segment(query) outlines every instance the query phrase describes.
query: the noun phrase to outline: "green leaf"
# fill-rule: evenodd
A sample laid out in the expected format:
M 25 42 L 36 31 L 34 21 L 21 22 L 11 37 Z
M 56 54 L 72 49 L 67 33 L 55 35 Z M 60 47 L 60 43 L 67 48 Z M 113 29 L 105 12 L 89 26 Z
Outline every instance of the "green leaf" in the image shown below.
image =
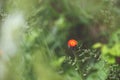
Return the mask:
M 60 58 L 59 59 L 54 61 L 51 63 L 53 67 L 59 68 L 65 59 L 65 56 L 64 56 Z
M 97 43 L 93 45 L 93 47 L 94 49 L 102 47 L 102 44 L 101 43 Z
M 105 55 L 109 53 L 109 48 L 105 45 L 104 45 L 101 50 L 103 55 Z

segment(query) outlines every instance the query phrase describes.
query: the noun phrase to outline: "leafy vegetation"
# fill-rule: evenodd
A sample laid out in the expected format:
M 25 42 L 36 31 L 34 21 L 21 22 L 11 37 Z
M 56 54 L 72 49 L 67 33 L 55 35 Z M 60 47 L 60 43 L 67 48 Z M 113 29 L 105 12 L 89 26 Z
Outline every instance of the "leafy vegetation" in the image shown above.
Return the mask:
M 119 25 L 120 25 L 119 21 L 120 15 L 119 16 L 120 10 L 120 1 L 118 0 L 73 0 L 75 1 L 69 0 L 1 0 L 0 3 L 2 3 L 0 9 L 0 25 L 1 23 L 0 32 L 0 59 L 1 59 L 0 63 L 5 66 L 6 70 L 0 73 L 0 78 L 2 80 L 119 80 L 120 75 L 119 74 L 120 54 L 119 50 L 120 46 L 120 30 Z M 75 47 L 72 47 L 67 44 L 69 39 L 75 39 L 77 42 Z M 4 77 L 1 76 L 5 71 Z M 7 28 L 3 28 L 7 26 Z

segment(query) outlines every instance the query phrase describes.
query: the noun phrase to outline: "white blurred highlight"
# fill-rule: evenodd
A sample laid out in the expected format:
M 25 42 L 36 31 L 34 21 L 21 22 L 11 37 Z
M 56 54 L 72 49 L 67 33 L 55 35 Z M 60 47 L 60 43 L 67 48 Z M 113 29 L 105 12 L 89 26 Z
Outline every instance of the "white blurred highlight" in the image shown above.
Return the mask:
M 20 12 L 15 12 L 13 13 L 7 15 L 9 16 L 6 16 L 6 17 L 2 23 L 1 32 L 0 45 L 0 49 L 2 52 L 0 55 L 0 80 L 3 80 L 4 74 L 5 76 L 5 71 L 8 69 L 4 67 L 6 67 L 6 66 L 5 64 L 9 62 L 10 57 L 13 57 L 15 54 L 17 50 L 18 46 L 15 39 L 13 38 L 17 37 L 14 35 L 18 35 L 16 34 L 20 32 L 13 33 L 17 30 L 17 31 L 21 31 L 17 29 L 19 29 L 25 25 L 25 20 L 23 14 Z
M 6 55 L 3 57 L 12 56 L 15 54 L 15 53 L 17 49 L 17 45 L 16 45 L 15 41 L 14 37 L 15 38 L 14 34 L 18 34 L 16 33 L 18 32 L 14 33 L 16 31 L 14 30 L 20 29 L 20 26 L 21 28 L 24 24 L 25 23 L 24 18 L 22 14 L 22 13 L 15 12 L 17 13 L 9 14 L 4 20 L 4 22 L 3 22 L 1 31 L 2 33 L 0 45 L 0 49 L 3 51 L 3 55 Z

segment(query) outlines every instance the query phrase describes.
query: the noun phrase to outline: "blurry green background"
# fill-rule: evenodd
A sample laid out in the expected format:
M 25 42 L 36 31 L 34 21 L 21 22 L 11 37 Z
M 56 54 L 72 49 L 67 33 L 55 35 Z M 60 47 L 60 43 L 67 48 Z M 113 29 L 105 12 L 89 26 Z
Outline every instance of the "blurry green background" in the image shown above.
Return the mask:
M 0 24 L 2 24 L 6 16 L 17 11 L 22 12 L 25 22 L 22 28 L 14 29 L 14 33 L 13 38 L 18 45 L 18 49 L 14 57 L 11 57 L 9 61 L 5 63 L 7 67 L 7 72 L 3 80 L 119 80 L 120 75 L 118 74 L 120 69 L 119 65 L 120 63 L 120 25 L 119 21 L 120 17 L 120 0 L 0 0 Z M 67 40 L 74 39 L 78 41 L 78 45 L 77 45 L 76 49 L 68 48 Z M 20 37 L 18 33 L 21 31 L 22 37 Z M 1 25 L 0 30 L 2 30 L 2 26 Z M 1 35 L 5 35 L 2 32 Z M 13 20 L 11 17 L 11 21 Z

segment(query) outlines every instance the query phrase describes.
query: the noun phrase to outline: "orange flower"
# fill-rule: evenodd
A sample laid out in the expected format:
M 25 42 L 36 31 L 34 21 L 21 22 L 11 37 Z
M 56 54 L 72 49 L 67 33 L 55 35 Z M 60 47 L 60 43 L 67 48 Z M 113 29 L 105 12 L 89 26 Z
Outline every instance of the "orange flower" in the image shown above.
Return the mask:
M 68 42 L 68 46 L 71 47 L 73 47 L 77 46 L 78 42 L 74 39 L 70 39 Z

